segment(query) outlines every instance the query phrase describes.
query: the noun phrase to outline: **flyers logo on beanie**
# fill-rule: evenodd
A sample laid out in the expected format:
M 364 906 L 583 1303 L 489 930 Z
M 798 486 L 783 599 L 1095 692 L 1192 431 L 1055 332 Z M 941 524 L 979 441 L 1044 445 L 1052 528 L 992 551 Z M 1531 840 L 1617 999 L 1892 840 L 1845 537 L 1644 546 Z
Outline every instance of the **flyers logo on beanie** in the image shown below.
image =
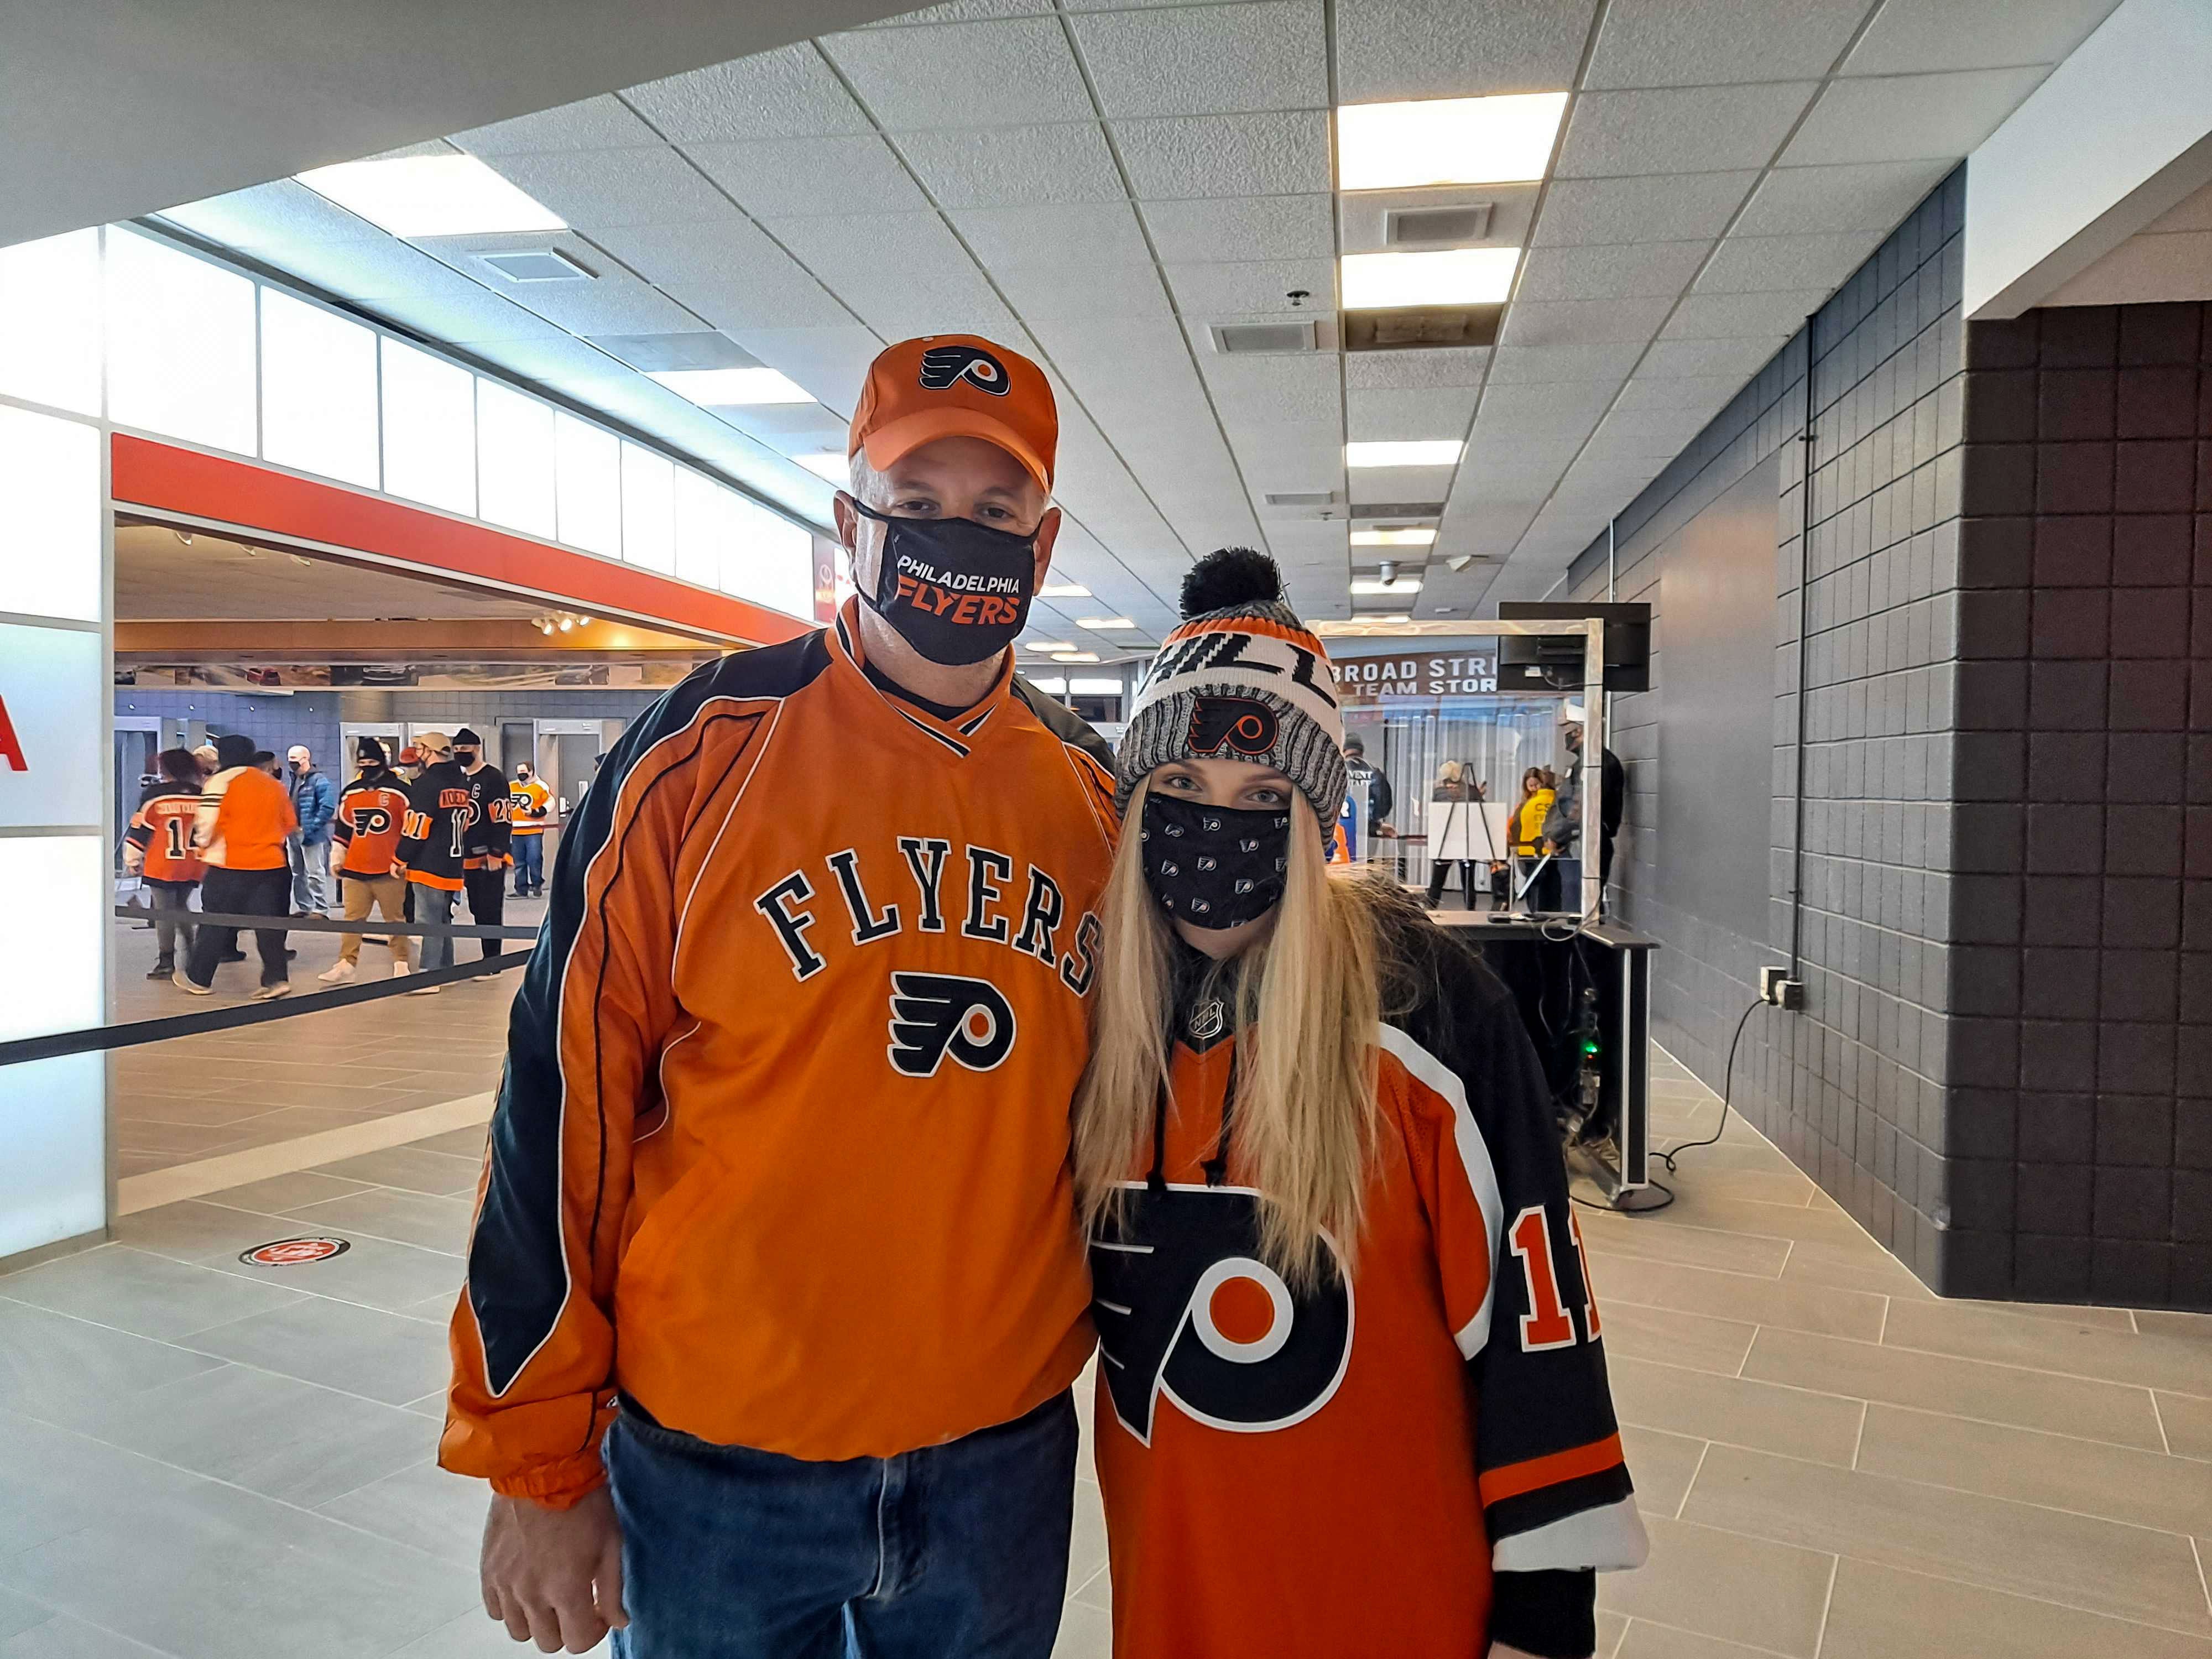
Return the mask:
M 1004 397 L 1009 392 L 1011 381 L 1006 368 L 994 355 L 980 347 L 967 343 L 933 347 L 922 354 L 919 380 L 922 388 L 937 391 L 948 390 L 963 380 L 992 395 Z
M 1005 1061 L 1016 1038 L 1016 1016 L 1007 999 L 989 981 L 976 978 L 908 972 L 892 973 L 890 1060 L 896 1070 L 910 1077 L 933 1077 L 947 1054 L 969 1071 L 988 1072 Z
M 1225 749 L 1249 758 L 1265 755 L 1273 750 L 1279 732 L 1276 713 L 1260 702 L 1247 698 L 1201 696 L 1194 699 L 1188 737 L 1192 753 L 1200 756 L 1215 756 Z
M 1267 1432 L 1291 1427 L 1323 1408 L 1341 1383 L 1352 1351 L 1352 1296 L 1334 1241 L 1322 1235 L 1329 1258 L 1321 1285 L 1298 1292 L 1260 1257 L 1258 1197 L 1249 1188 L 1138 1184 L 1127 1188 L 1119 1217 L 1091 1242 L 1095 1316 L 1116 1417 L 1139 1441 L 1150 1445 L 1158 1399 L 1164 1394 L 1185 1414 L 1212 1427 L 1237 1432 Z

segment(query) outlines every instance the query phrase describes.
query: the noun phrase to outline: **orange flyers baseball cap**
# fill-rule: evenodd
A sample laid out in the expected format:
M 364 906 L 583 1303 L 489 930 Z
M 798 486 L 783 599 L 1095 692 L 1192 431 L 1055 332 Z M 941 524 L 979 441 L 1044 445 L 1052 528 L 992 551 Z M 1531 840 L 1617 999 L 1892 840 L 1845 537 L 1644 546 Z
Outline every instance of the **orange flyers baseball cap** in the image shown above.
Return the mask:
M 848 455 L 865 450 L 870 465 L 882 471 L 923 444 L 947 436 L 971 436 L 993 443 L 1012 455 L 1050 492 L 1058 434 L 1056 405 L 1051 386 L 1036 364 L 1023 356 L 977 336 L 946 335 L 910 339 L 888 347 L 872 362 L 852 422 Z

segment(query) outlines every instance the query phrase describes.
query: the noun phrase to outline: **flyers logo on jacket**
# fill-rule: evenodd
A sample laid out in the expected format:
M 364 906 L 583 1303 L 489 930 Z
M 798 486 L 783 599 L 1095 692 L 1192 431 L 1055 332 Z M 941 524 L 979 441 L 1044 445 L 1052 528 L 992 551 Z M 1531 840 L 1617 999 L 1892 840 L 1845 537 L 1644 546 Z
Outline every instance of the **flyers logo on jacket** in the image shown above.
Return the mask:
M 1341 1383 L 1352 1350 L 1352 1295 L 1334 1241 L 1324 1237 L 1332 1262 L 1323 1284 L 1297 1292 L 1259 1256 L 1258 1198 L 1249 1188 L 1129 1184 L 1118 1221 L 1091 1242 L 1095 1312 L 1115 1417 L 1141 1442 L 1150 1444 L 1158 1398 L 1165 1394 L 1184 1413 L 1213 1428 L 1261 1433 L 1289 1428 L 1322 1409 Z
M 988 1072 L 1001 1064 L 1013 1048 L 1018 1028 L 1014 1011 L 1006 997 L 986 979 L 913 972 L 892 973 L 889 1057 L 893 1067 L 906 1076 L 933 1077 L 947 1055 L 969 1071 Z

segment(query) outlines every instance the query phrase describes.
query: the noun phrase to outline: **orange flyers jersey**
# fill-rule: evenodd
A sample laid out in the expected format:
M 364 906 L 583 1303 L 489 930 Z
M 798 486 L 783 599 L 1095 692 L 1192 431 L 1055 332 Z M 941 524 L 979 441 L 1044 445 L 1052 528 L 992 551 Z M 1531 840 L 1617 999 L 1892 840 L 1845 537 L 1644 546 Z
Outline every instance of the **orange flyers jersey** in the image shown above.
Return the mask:
M 1606 1381 L 1599 1314 L 1589 1294 L 1540 1075 L 1504 988 L 1455 947 L 1433 940 L 1428 1006 L 1388 1018 L 1378 1056 L 1381 1129 L 1352 1273 L 1296 1290 L 1259 1258 L 1256 1202 L 1233 1153 L 1212 1172 L 1235 1047 L 1218 1002 L 1188 1007 L 1171 1064 L 1172 1106 L 1157 1183 L 1143 1170 L 1091 1247 L 1101 1358 L 1094 1442 L 1109 1525 L 1116 1654 L 1129 1659 L 1206 1659 L 1257 1653 L 1291 1659 L 1470 1659 L 1486 1651 L 1493 1588 L 1518 1572 L 1634 1566 L 1644 1553 Z
M 392 875 L 409 805 L 407 794 L 397 775 L 386 771 L 354 780 L 341 794 L 333 824 L 333 838 L 340 850 L 340 872 L 369 878 Z
M 706 665 L 667 696 L 617 743 L 568 827 L 542 935 L 520 989 L 453 1348 L 455 1372 L 441 1461 L 509 1493 L 568 1503 L 599 1481 L 597 1445 L 617 1386 L 665 1425 L 704 1439 L 818 1461 L 896 1455 L 1012 1419 L 1069 1385 L 1091 1351 L 1087 1275 L 1068 1177 L 1069 1103 L 1087 1054 L 1086 1002 L 1097 970 L 1097 902 L 1111 863 L 1112 783 L 1094 733 L 1006 672 L 976 708 L 943 721 L 879 690 L 865 676 L 851 605 L 830 630 Z
M 541 781 L 532 777 L 527 781 L 512 782 L 507 799 L 512 835 L 517 836 L 542 834 L 546 825 L 546 806 L 550 799 L 550 792 Z
M 143 876 L 149 880 L 173 883 L 191 883 L 201 879 L 204 866 L 192 850 L 192 837 L 200 797 L 199 791 L 171 786 L 149 793 L 133 817 L 126 838 L 138 851 Z
M 197 802 L 194 839 L 206 865 L 238 870 L 283 869 L 287 865 L 286 841 L 297 825 L 297 817 L 284 785 L 249 765 L 220 772 L 209 780 Z

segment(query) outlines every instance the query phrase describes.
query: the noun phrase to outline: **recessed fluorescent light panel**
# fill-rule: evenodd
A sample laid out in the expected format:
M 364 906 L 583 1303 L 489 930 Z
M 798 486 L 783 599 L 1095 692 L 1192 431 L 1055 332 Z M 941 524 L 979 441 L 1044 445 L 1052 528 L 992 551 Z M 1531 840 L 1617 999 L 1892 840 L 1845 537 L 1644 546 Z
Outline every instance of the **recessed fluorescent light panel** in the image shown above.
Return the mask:
M 1073 641 L 1025 641 L 1021 642 L 1020 650 L 1045 654 L 1073 650 Z
M 1047 583 L 1038 590 L 1038 597 L 1047 599 L 1081 598 L 1091 597 L 1091 591 L 1082 585 L 1072 582 Z
M 1356 547 L 1426 546 L 1433 544 L 1437 532 L 1434 527 L 1409 527 L 1411 528 L 1356 530 L 1351 533 L 1350 544 Z
M 295 177 L 322 196 L 399 238 L 553 231 L 567 228 L 565 222 L 477 157 L 455 154 L 357 161 L 312 169 Z
M 765 367 L 702 370 L 684 370 L 653 373 L 647 377 L 696 404 L 716 407 L 780 405 L 813 402 L 812 395 L 777 371 Z
M 1423 582 L 1419 577 L 1401 577 L 1389 581 L 1367 578 L 1355 578 L 1351 580 L 1349 590 L 1353 596 L 1409 596 L 1419 592 Z
M 1052 653 L 1052 659 L 1056 661 L 1074 664 L 1095 664 L 1100 660 L 1097 653 L 1066 651 Z
M 1069 681 L 1067 689 L 1072 695 L 1117 696 L 1122 693 L 1124 687 L 1121 680 L 1112 678 L 1073 678 Z
M 1132 630 L 1136 625 L 1132 619 L 1123 617 L 1077 618 L 1076 626 L 1097 631 Z
M 1351 442 L 1346 446 L 1346 461 L 1347 467 L 1357 468 L 1455 465 L 1465 446 L 1459 440 Z
M 1543 178 L 1568 97 L 1562 92 L 1344 106 L 1337 111 L 1340 188 L 1352 191 L 1534 181 Z
M 850 475 L 848 457 L 842 452 L 832 450 L 808 453 L 791 458 L 799 465 L 824 480 L 842 486 L 848 483 Z
M 1418 307 L 1503 303 L 1509 296 L 1521 252 L 1516 247 L 1452 249 L 1431 252 L 1346 254 L 1340 259 L 1343 304 L 1351 311 Z

